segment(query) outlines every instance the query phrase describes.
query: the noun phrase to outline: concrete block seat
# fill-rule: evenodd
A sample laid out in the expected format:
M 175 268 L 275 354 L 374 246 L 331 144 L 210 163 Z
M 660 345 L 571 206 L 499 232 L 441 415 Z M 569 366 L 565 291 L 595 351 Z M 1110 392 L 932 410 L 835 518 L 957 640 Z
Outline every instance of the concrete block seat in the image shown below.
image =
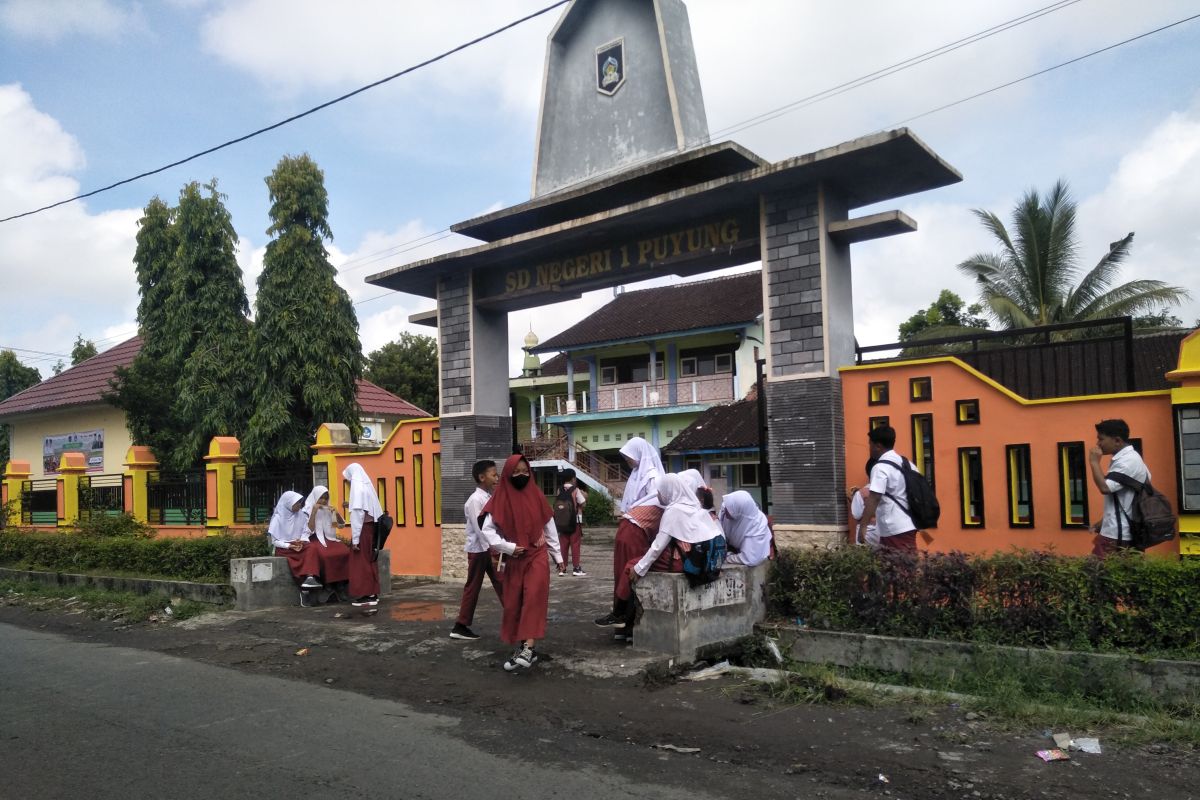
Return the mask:
M 753 633 L 755 624 L 766 618 L 766 586 L 770 562 L 753 567 L 731 565 L 724 567 L 716 582 L 692 589 L 682 574 L 651 572 L 637 582 L 635 590 L 644 614 L 634 630 L 634 647 L 672 655 L 684 662 L 693 661 L 701 648 L 734 640 Z
M 231 559 L 230 581 L 235 593 L 235 608 L 244 611 L 299 605 L 301 600 L 300 590 L 291 572 L 286 558 L 274 556 Z M 390 551 L 384 550 L 379 553 L 377 564 L 380 580 L 380 597 L 387 596 L 391 590 Z M 314 599 L 319 603 L 327 601 L 332 590 L 320 589 Z

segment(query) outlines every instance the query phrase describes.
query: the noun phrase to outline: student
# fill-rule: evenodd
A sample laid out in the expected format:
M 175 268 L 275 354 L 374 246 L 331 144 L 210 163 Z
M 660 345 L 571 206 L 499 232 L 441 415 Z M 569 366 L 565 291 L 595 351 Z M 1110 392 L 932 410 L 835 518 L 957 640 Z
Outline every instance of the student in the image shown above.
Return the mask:
M 567 532 L 559 530 L 559 539 L 563 554 L 564 562 L 570 559 L 573 565 L 573 575 L 577 577 L 587 576 L 581 566 L 581 552 L 583 508 L 587 500 L 586 494 L 580 489 L 575 471 L 569 468 L 562 471 L 559 497 L 569 498 L 574 508 L 573 525 Z
M 738 564 L 753 567 L 769 559 L 772 554 L 773 535 L 766 516 L 759 509 L 753 497 L 747 491 L 739 490 L 726 495 L 723 499 L 719 520 L 730 551 L 725 560 L 725 564 Z
M 865 545 L 872 550 L 876 550 L 880 547 L 876 522 L 874 518 L 868 518 L 864 538 L 858 536 L 859 522 L 864 515 L 866 501 L 869 497 L 870 491 L 869 484 L 861 487 L 851 487 L 848 492 L 850 499 L 850 512 L 852 520 L 852 530 L 855 545 Z M 872 457 L 866 462 L 866 473 L 869 481 L 872 468 L 878 462 Z
M 916 527 L 903 505 L 906 497 L 906 486 L 902 471 L 902 458 L 894 451 L 895 431 L 891 426 L 880 426 L 870 431 L 868 437 L 871 457 L 877 462 L 871 471 L 869 485 L 870 495 L 865 502 L 862 518 L 859 522 L 857 538 L 866 540 L 866 528 L 870 519 L 875 519 L 881 549 L 916 553 Z
M 351 554 L 349 561 L 349 589 L 354 607 L 374 607 L 378 605 L 380 586 L 377 563 L 372 560 L 374 546 L 375 522 L 384 514 L 374 484 L 362 466 L 356 462 L 348 465 L 343 472 L 343 478 L 350 482 L 348 505 L 352 535 Z
M 320 573 L 325 585 L 333 591 L 336 599 L 344 601 L 347 597 L 345 585 L 349 578 L 350 549 L 336 537 L 336 529 L 342 527 L 345 523 L 341 516 L 329 504 L 329 492 L 326 486 L 317 485 L 310 493 L 299 516 L 302 523 L 302 536 L 312 545 L 310 549 L 317 555 L 320 563 Z
M 688 469 L 678 474 L 680 477 L 696 495 L 702 507 L 709 512 L 716 520 L 715 501 L 713 491 L 706 484 L 700 472 L 695 469 Z
M 1130 431 L 1127 423 L 1121 419 L 1109 419 L 1096 424 L 1097 444 L 1089 452 L 1090 470 L 1095 484 L 1104 497 L 1104 510 L 1102 520 L 1093 525 L 1093 531 L 1098 534 L 1094 542 L 1093 554 L 1101 559 L 1133 544 L 1130 524 L 1135 496 L 1134 490 L 1106 477 L 1110 473 L 1119 473 L 1141 484 L 1151 481 L 1151 475 L 1142 458 L 1129 442 Z M 1101 468 L 1101 457 L 1112 456 L 1107 472 Z
M 314 548 L 308 543 L 300 521 L 300 513 L 304 503 L 304 496 L 292 490 L 282 494 L 277 503 L 268 527 L 268 533 L 275 548 L 275 556 L 286 558 L 293 575 L 300 584 L 302 605 L 308 605 L 307 591 L 322 588 L 322 584 L 318 577 L 320 573 L 320 559 Z
M 501 636 L 504 642 L 517 646 L 503 666 L 507 672 L 530 668 L 538 659 L 535 649 L 536 640 L 544 638 L 548 612 L 549 572 L 545 555 L 547 550 L 557 565 L 560 575 L 566 572 L 550 507 L 539 488 L 530 482 L 531 474 L 529 463 L 523 455 L 515 454 L 507 459 L 493 493 L 484 506 L 481 534 L 488 545 L 501 553 L 501 585 L 503 610 Z
M 648 550 L 639 558 L 628 563 L 617 588 L 618 599 L 625 604 L 626 639 L 631 636 L 635 620 L 634 616 L 635 606 L 631 601 L 633 586 L 650 571 L 677 573 L 683 572 L 683 556 L 694 545 L 710 541 L 723 535 L 722 529 L 702 506 L 690 485 L 675 474 L 666 474 L 658 482 L 659 503 L 664 507 L 657 533 Z
M 473 465 L 472 474 L 477 486 L 464 505 L 464 513 L 466 521 L 466 542 L 464 547 L 468 561 L 467 578 L 463 589 L 458 617 L 450 633 L 451 638 L 463 640 L 474 640 L 480 637 L 470 629 L 485 575 L 490 580 L 499 600 L 503 604 L 502 588 L 493 564 L 491 552 L 481 532 L 479 520 L 498 480 L 495 462 L 491 460 L 480 460 Z
M 631 470 L 621 502 L 621 515 L 615 537 L 613 563 L 614 580 L 613 611 L 593 621 L 598 627 L 625 628 L 625 602 L 618 598 L 617 589 L 630 561 L 638 559 L 646 550 L 657 533 L 662 510 L 658 500 L 657 484 L 664 472 L 657 449 L 640 437 L 633 437 L 620 450 L 620 454 Z M 626 636 L 618 631 L 613 638 L 624 640 Z

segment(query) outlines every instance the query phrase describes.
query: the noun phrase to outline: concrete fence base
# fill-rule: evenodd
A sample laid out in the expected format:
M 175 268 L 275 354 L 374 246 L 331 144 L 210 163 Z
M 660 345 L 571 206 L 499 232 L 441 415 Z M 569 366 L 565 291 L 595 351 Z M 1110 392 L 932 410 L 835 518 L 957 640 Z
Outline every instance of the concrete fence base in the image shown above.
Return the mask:
M 274 556 L 230 559 L 230 582 L 236 595 L 235 606 L 238 610 L 247 611 L 299 605 L 301 597 L 298 586 L 291 572 L 286 558 Z M 380 596 L 388 596 L 391 590 L 390 552 L 385 550 L 380 551 L 377 563 L 380 581 Z M 327 596 L 327 591 L 321 590 L 315 600 L 321 603 Z
M 141 595 L 160 594 L 170 598 L 176 598 L 212 604 L 228 604 L 234 601 L 233 588 L 227 584 L 208 583 L 155 579 L 118 577 L 11 569 L 3 568 L 0 572 L 0 578 L 12 580 L 29 581 L 46 585 L 75 586 L 82 588 L 95 588 L 111 591 L 128 592 Z

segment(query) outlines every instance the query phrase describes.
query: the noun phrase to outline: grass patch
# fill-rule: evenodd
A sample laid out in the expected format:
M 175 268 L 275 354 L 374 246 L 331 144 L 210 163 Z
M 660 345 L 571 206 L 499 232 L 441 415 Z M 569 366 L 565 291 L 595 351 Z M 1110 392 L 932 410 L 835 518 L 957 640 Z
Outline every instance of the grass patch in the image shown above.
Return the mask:
M 52 586 L 28 581 L 0 580 L 0 604 L 20 606 L 37 610 L 84 614 L 95 619 L 135 622 L 181 620 L 224 609 L 224 607 L 187 600 L 172 601 L 169 597 L 159 594 L 141 595 L 129 592 L 117 592 L 87 587 Z M 167 607 L 171 607 L 171 615 L 164 612 Z

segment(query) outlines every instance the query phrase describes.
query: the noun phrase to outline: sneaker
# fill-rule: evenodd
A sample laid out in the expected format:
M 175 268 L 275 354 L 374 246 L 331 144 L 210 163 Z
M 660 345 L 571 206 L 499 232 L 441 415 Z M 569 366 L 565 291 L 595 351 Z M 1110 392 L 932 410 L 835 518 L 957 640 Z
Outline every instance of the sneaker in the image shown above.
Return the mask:
M 307 608 L 312 608 L 317 607 L 320 605 L 317 600 L 313 595 L 314 593 L 308 590 L 300 590 L 300 606 Z
M 517 665 L 526 668 L 530 667 L 537 662 L 538 658 L 532 647 L 523 647 L 514 655 L 513 659 Z
M 612 613 L 610 613 L 602 617 L 594 620 L 594 624 L 599 627 L 625 627 L 625 620 Z
M 369 595 L 357 599 L 352 602 L 352 606 L 357 607 L 370 607 L 378 605 L 378 597 L 373 595 Z
M 579 567 L 574 567 L 572 575 L 579 577 L 585 576 L 588 574 Z
M 305 578 L 301 585 L 301 589 L 317 589 L 322 588 L 323 584 L 314 576 L 309 575 Z
M 630 637 L 630 635 L 623 631 L 619 631 L 613 634 L 613 641 L 618 642 L 626 642 Z
M 503 665 L 504 670 L 508 672 L 513 672 L 520 668 L 521 665 L 517 662 L 517 657 L 521 654 L 521 649 L 518 649 L 509 657 Z
M 480 638 L 478 634 L 474 633 L 470 628 L 464 625 L 456 623 L 450 633 L 450 638 L 464 640 L 475 640 Z

